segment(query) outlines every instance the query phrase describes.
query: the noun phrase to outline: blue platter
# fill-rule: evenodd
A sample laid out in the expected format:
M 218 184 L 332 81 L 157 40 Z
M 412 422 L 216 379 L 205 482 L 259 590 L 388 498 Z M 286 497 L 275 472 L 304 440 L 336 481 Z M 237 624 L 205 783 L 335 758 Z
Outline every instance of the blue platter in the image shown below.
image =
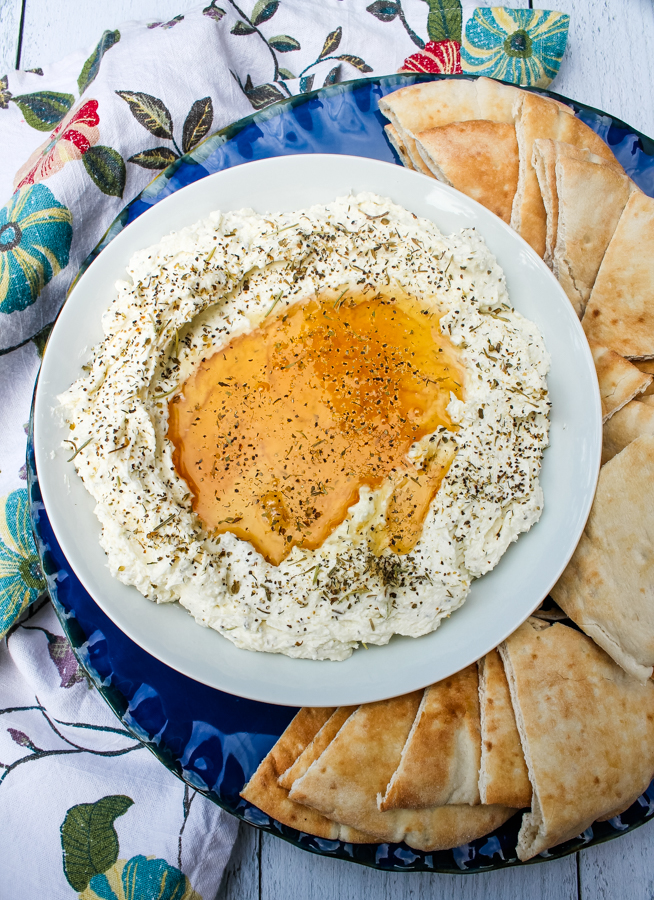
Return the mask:
M 389 871 L 425 871 L 462 874 L 521 865 L 514 852 L 523 813 L 519 812 L 491 835 L 449 851 L 424 853 L 400 844 L 357 845 L 319 839 L 282 825 L 239 797 L 239 792 L 298 710 L 238 698 L 193 681 L 150 656 L 117 628 L 84 590 L 56 542 L 41 498 L 30 434 L 27 463 L 33 531 L 51 599 L 79 661 L 120 720 L 172 772 L 237 817 L 309 851 Z M 246 118 L 210 138 L 169 167 L 123 210 L 81 269 L 80 275 L 114 236 L 151 206 L 179 189 L 210 174 L 256 159 L 303 153 L 330 153 L 356 155 L 401 164 L 385 138 L 378 100 L 386 94 L 408 84 L 430 80 L 435 76 L 396 75 L 349 82 L 283 101 Z M 572 107 L 577 115 L 605 140 L 632 179 L 649 195 L 654 197 L 654 142 L 613 117 L 543 90 Z M 624 834 L 654 817 L 654 781 L 646 792 L 622 816 L 594 825 L 578 837 L 535 858 L 528 865 L 560 857 Z

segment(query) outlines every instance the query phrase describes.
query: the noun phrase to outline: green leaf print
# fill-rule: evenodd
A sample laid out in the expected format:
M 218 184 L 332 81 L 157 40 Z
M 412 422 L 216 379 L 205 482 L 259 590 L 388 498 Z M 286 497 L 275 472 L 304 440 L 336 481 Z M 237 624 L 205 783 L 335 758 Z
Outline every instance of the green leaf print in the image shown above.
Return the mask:
M 278 9 L 280 0 L 257 0 L 251 15 L 250 20 L 254 26 L 258 26 L 273 17 L 277 10 Z
M 91 55 L 86 61 L 78 79 L 78 89 L 81 96 L 84 92 L 94 80 L 99 72 L 100 64 L 105 53 L 120 40 L 120 32 L 117 30 L 112 31 L 106 30 L 102 36 L 98 44 Z
M 187 116 L 183 126 L 182 145 L 183 152 L 186 153 L 193 149 L 206 135 L 210 129 L 213 121 L 213 107 L 211 97 L 206 97 L 194 102 Z
M 107 146 L 97 145 L 90 148 L 83 156 L 83 162 L 86 170 L 98 188 L 106 195 L 122 197 L 126 179 L 126 167 L 121 155 L 115 150 Z
M 430 9 L 427 21 L 427 28 L 429 39 L 435 41 L 451 40 L 461 43 L 462 37 L 462 9 L 460 0 L 425 0 L 428 4 Z
M 136 164 L 143 168 L 159 170 L 164 169 L 179 157 L 174 151 L 166 147 L 156 147 L 136 154 L 129 158 L 128 162 Z
M 127 102 L 133 115 L 140 124 L 156 137 L 172 140 L 173 136 L 173 126 L 171 114 L 162 101 L 146 93 L 122 90 L 115 93 Z
M 24 116 L 26 123 L 31 127 L 39 131 L 51 131 L 54 126 L 63 120 L 72 107 L 75 101 L 74 95 L 49 91 L 42 91 L 13 97 L 13 101 L 17 104 Z
M 318 59 L 321 60 L 335 52 L 340 44 L 342 37 L 342 27 L 339 27 L 328 35 L 323 46 L 323 48 Z
M 285 68 L 279 67 L 279 75 L 282 80 L 291 80 L 296 77 L 291 71 Z
M 245 93 L 252 106 L 256 110 L 261 109 L 281 99 L 285 99 L 286 95 L 272 84 L 268 83 L 256 87 L 246 88 Z
M 211 18 L 217 22 L 221 20 L 226 14 L 225 10 L 217 6 L 212 2 L 210 6 L 206 7 L 202 10 L 203 14 L 208 17 Z
M 365 73 L 373 72 L 373 70 L 364 60 L 357 56 L 346 54 L 338 55 L 338 59 L 347 62 L 359 70 Z
M 0 77 L 0 109 L 4 110 L 8 109 L 9 102 L 12 98 L 12 94 L 8 89 L 8 78 L 7 75 Z
M 239 36 L 243 36 L 250 35 L 255 33 L 256 29 L 242 21 L 243 20 L 238 20 L 235 24 L 230 31 L 231 34 Z
M 293 37 L 286 35 L 278 35 L 268 39 L 268 44 L 279 52 L 284 53 L 302 49 L 300 43 Z
M 61 827 L 61 838 L 63 853 L 64 874 L 74 890 L 81 892 L 85 890 L 93 876 L 105 872 L 115 864 L 118 858 L 119 848 L 118 838 L 113 825 L 115 819 L 125 813 L 133 804 L 133 799 L 123 795 L 111 795 L 102 798 L 94 803 L 76 805 L 69 809 Z
M 379 21 L 386 22 L 392 22 L 400 13 L 400 7 L 397 3 L 386 0 L 376 0 L 371 5 L 366 8 L 368 12 L 375 16 Z

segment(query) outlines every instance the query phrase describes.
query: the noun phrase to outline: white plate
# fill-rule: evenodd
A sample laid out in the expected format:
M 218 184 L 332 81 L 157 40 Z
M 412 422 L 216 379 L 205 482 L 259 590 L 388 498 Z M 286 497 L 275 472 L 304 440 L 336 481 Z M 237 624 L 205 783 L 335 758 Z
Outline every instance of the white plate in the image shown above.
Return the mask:
M 36 394 L 34 428 L 37 472 L 44 502 L 58 542 L 82 583 L 101 608 L 129 637 L 158 659 L 198 681 L 233 694 L 267 702 L 296 706 L 352 705 L 399 695 L 442 679 L 480 658 L 516 629 L 542 601 L 561 574 L 582 533 L 594 495 L 601 454 L 601 408 L 595 369 L 584 333 L 568 299 L 548 268 L 516 233 L 475 201 L 432 179 L 388 163 L 356 157 L 313 154 L 272 158 L 227 169 L 188 186 L 151 208 L 117 236 L 82 276 L 61 312 L 47 345 Z M 99 542 L 100 526 L 93 513 L 94 503 L 67 459 L 69 451 L 60 444 L 67 435 L 53 414 L 57 396 L 79 377 L 93 345 L 102 339 L 101 315 L 113 300 L 115 281 L 123 277 L 131 254 L 219 209 L 225 211 L 251 207 L 261 213 L 292 210 L 330 201 L 351 191 L 375 191 L 436 224 L 446 234 L 474 225 L 485 239 L 506 274 L 509 296 L 516 309 L 539 326 L 552 359 L 548 383 L 552 405 L 550 444 L 540 474 L 546 504 L 540 522 L 511 546 L 495 570 L 474 583 L 464 606 L 432 634 L 416 639 L 395 636 L 388 646 L 360 649 L 344 662 L 293 660 L 284 656 L 240 650 L 213 630 L 201 628 L 180 605 L 157 605 L 111 577 Z

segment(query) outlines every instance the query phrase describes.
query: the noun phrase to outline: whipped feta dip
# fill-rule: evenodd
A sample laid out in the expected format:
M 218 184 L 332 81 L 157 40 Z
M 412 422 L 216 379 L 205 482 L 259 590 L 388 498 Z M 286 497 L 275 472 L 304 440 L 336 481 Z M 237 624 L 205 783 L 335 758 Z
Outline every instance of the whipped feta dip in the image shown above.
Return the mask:
M 134 255 L 112 305 L 103 317 L 104 340 L 96 346 L 82 377 L 59 398 L 74 452 L 73 465 L 96 502 L 95 512 L 102 526 L 101 541 L 112 575 L 157 603 L 180 602 L 200 624 L 213 628 L 241 648 L 315 659 L 345 660 L 361 643 L 383 645 L 395 634 L 418 637 L 432 631 L 464 602 L 472 581 L 493 569 L 511 543 L 538 521 L 544 505 L 538 476 L 549 431 L 548 354 L 538 328 L 511 307 L 502 270 L 474 228 L 444 237 L 435 225 L 374 194 L 362 193 L 302 211 L 262 215 L 249 210 L 214 214 Z M 315 551 L 297 547 L 277 566 L 271 564 L 247 542 L 230 533 L 212 534 L 193 511 L 190 488 L 176 470 L 168 430 L 168 403 L 200 363 L 242 334 L 325 289 L 365 289 L 367 285 L 403 289 L 440 316 L 440 327 L 457 349 L 464 374 L 463 400 L 452 395 L 447 411 L 458 429 L 441 428 L 412 445 L 406 460 L 418 469 L 441 443 L 454 442 L 457 453 L 424 519 L 421 537 L 410 552 L 373 554 L 373 534 L 384 519 L 390 491 L 362 487 L 346 518 Z

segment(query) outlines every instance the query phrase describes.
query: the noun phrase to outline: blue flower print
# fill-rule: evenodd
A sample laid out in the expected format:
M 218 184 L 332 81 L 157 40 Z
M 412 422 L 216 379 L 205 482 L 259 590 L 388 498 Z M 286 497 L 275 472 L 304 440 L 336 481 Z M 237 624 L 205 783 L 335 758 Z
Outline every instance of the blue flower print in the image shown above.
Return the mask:
M 28 512 L 28 497 L 26 489 L 18 489 L 0 501 L 0 638 L 4 635 L 23 610 L 38 597 L 45 587 L 31 531 Z
M 465 73 L 484 75 L 516 84 L 540 87 L 546 87 L 558 72 L 566 46 L 569 23 L 569 16 L 559 12 L 538 10 L 493 7 L 475 9 L 473 16 L 467 22 L 461 48 L 462 66 Z
M 138 855 L 127 861 L 119 859 L 111 868 L 104 873 L 93 876 L 90 880 L 87 888 L 79 895 L 82 900 L 202 900 L 199 894 L 193 890 L 187 878 L 180 870 L 161 859 Z
M 43 184 L 35 184 L 19 189 L 0 211 L 0 312 L 7 313 L 23 310 L 34 303 L 44 286 L 68 264 L 72 235 L 72 216 L 70 210 L 55 199 L 53 193 Z

